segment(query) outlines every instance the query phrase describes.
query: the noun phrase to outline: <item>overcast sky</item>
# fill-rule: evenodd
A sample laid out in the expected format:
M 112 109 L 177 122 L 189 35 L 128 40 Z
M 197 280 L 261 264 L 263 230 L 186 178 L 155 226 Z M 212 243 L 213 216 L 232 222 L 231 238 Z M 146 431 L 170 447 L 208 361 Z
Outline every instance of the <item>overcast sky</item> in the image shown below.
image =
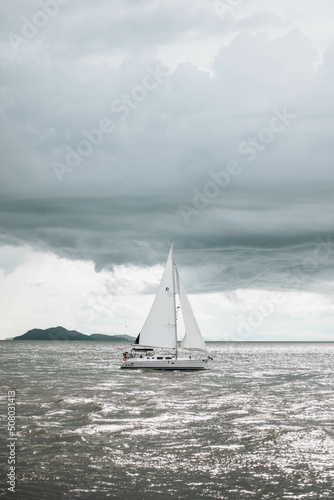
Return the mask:
M 44 328 L 60 325 L 87 333 L 137 334 L 147 315 L 167 257 L 170 238 L 175 238 L 175 257 L 204 337 L 213 340 L 334 340 L 334 169 L 334 43 L 333 28 L 334 6 L 332 0 L 99 0 L 17 0 L 1 3 L 1 70 L 0 297 L 0 338 L 19 335 L 34 327 Z

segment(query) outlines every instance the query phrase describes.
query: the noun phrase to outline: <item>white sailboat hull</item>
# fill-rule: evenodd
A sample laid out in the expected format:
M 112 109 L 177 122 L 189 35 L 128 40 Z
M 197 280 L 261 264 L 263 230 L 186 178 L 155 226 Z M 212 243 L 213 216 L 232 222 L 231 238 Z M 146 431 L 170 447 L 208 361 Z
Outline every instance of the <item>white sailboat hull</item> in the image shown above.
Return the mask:
M 161 359 L 147 358 L 131 358 L 125 361 L 121 364 L 120 368 L 125 369 L 142 369 L 169 370 L 202 370 L 208 368 L 208 359 L 193 359 L 185 358 Z

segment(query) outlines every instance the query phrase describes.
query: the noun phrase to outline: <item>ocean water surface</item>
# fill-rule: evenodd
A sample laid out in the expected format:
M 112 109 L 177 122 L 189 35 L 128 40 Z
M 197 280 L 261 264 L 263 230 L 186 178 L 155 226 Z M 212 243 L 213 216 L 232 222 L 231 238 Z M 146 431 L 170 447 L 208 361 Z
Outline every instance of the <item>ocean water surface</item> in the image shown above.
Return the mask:
M 1 405 L 6 415 L 7 390 L 15 390 L 17 419 L 16 424 L 16 494 L 7 491 L 7 423 L 2 419 L 0 451 L 2 475 L 1 497 L 26 500 L 49 499 L 123 499 L 128 500 L 199 499 L 334 499 L 334 343 L 208 343 L 210 354 L 214 359 L 209 370 L 202 372 L 128 371 L 119 369 L 124 344 L 71 342 L 9 342 L 1 342 Z

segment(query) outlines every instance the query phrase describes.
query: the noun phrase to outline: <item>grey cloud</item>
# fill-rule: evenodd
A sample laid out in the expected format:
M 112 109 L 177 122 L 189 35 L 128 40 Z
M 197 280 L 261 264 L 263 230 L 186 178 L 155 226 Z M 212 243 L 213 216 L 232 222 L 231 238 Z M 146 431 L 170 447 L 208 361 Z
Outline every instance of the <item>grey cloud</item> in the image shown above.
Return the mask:
M 174 206 L 177 200 L 153 196 L 141 198 L 83 198 L 40 200 L 8 200 L 1 203 L 3 243 L 27 243 L 37 249 L 52 250 L 64 257 L 95 261 L 96 269 L 111 268 L 117 264 L 153 265 L 165 261 L 170 236 L 176 238 L 177 259 L 183 267 L 188 287 L 194 292 L 221 291 L 255 287 L 281 289 L 290 285 L 298 289 L 314 289 L 320 280 L 334 278 L 332 263 L 334 252 L 334 234 L 328 234 L 313 224 L 309 228 L 306 222 L 296 231 L 296 220 L 299 221 L 298 213 L 294 209 L 295 222 L 290 224 L 286 215 L 293 206 L 287 204 L 284 211 L 281 207 L 265 206 L 226 206 L 218 212 L 211 210 L 193 226 L 186 228 L 177 219 Z M 319 237 L 325 242 L 329 235 L 328 251 L 320 250 L 321 257 L 313 266 L 306 259 L 313 259 Z M 196 277 L 192 275 L 191 268 L 197 267 Z M 306 278 L 302 269 L 307 266 Z M 332 220 L 329 216 L 328 227 Z
M 176 238 L 180 261 L 186 268 L 186 279 L 194 292 L 232 290 L 240 287 L 283 288 L 282 275 L 292 272 L 305 278 L 290 282 L 290 287 L 315 290 L 320 283 L 324 290 L 330 291 L 329 281 L 333 278 L 332 260 L 322 260 L 312 272 L 303 271 L 304 261 L 314 250 L 317 239 L 333 235 L 333 88 L 333 47 L 325 53 L 323 63 L 318 67 L 320 57 L 309 39 L 298 29 L 272 41 L 266 33 L 251 34 L 246 30 L 281 23 L 274 15 L 264 13 L 239 20 L 229 15 L 222 21 L 200 2 L 161 3 L 145 2 L 102 2 L 71 3 L 40 32 L 36 48 L 16 58 L 9 53 L 2 56 L 3 77 L 1 115 L 2 165 L 1 242 L 19 245 L 27 243 L 37 249 L 50 250 L 72 259 L 93 260 L 97 270 L 119 264 L 152 265 L 164 261 L 170 238 Z M 195 38 L 218 33 L 223 28 L 236 36 L 231 42 L 221 47 L 209 73 L 189 63 L 180 64 L 175 71 L 170 70 L 163 83 L 123 120 L 111 110 L 111 103 L 140 84 L 149 65 L 161 64 L 155 53 L 158 45 L 172 43 L 195 32 Z M 51 167 L 52 161 L 65 162 L 66 146 L 76 149 L 84 129 L 93 130 L 104 117 L 114 120 L 115 129 L 73 172 L 65 174 L 63 183 L 59 183 Z M 180 203 L 191 205 L 195 189 L 202 191 L 212 172 L 221 170 L 229 159 L 238 159 L 243 171 L 186 225 L 178 208 Z M 250 164 L 238 151 L 239 144 L 268 126 L 274 110 L 286 107 L 296 117 L 282 134 L 277 134 Z M 92 63 L 88 55 L 120 48 L 131 51 L 117 70 L 107 56 L 101 64 Z M 17 13 L 10 4 L 4 6 L 3 33 L 10 31 Z M 28 2 L 18 4 L 24 15 L 32 16 L 39 4 Z M 108 16 L 102 15 L 107 4 Z

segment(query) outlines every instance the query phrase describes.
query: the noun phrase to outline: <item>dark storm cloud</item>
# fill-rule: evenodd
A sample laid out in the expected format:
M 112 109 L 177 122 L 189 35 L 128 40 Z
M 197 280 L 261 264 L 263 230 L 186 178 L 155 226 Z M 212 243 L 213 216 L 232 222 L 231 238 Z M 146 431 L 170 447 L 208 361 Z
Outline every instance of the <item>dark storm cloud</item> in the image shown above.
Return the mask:
M 239 288 L 261 288 L 282 289 L 292 287 L 299 289 L 313 289 L 320 280 L 325 280 L 323 292 L 332 290 L 325 283 L 334 278 L 332 262 L 334 257 L 334 235 L 326 235 L 321 227 L 304 222 L 299 229 L 288 221 L 287 212 L 298 213 L 295 206 L 286 204 L 284 210 L 280 206 L 256 204 L 242 207 L 231 202 L 218 210 L 216 206 L 209 210 L 207 215 L 186 229 L 179 221 L 174 207 L 177 199 L 150 196 L 142 198 L 74 198 L 43 200 L 7 200 L 0 204 L 2 216 L 2 242 L 9 244 L 27 243 L 36 249 L 53 250 L 61 256 L 72 259 L 93 260 L 97 270 L 119 264 L 151 265 L 164 262 L 168 249 L 168 237 L 175 237 L 178 261 L 183 268 L 188 286 L 193 293 L 233 290 Z M 307 206 L 301 206 L 299 214 L 303 214 Z M 324 225 L 332 223 L 329 215 L 330 220 L 324 221 Z M 192 272 L 194 265 L 196 269 L 196 278 Z
M 27 243 L 37 249 L 50 250 L 72 259 L 93 260 L 97 270 L 117 264 L 152 265 L 164 261 L 170 238 L 176 238 L 180 261 L 188 268 L 187 280 L 195 292 L 231 290 L 242 287 L 277 288 L 291 287 L 311 289 L 321 282 L 325 291 L 333 274 L 331 261 L 324 257 L 306 268 L 306 259 L 313 259 L 318 239 L 333 241 L 333 94 L 334 50 L 330 47 L 319 66 L 320 57 L 309 39 L 297 29 L 271 41 L 265 32 L 252 35 L 245 30 L 281 23 L 269 13 L 237 20 L 228 15 L 222 20 L 202 2 L 101 2 L 68 2 L 16 55 L 8 41 L 3 42 L 2 68 L 3 72 L 1 116 L 2 163 L 1 242 L 19 245 Z M 190 34 L 199 40 L 210 34 L 218 35 L 220 28 L 237 35 L 229 44 L 221 47 L 212 66 L 212 74 L 185 62 L 169 72 L 156 53 L 157 46 L 184 41 Z M 54 160 L 65 165 L 68 148 L 75 151 L 85 136 L 82 132 L 96 130 L 103 119 L 113 120 L 114 129 L 100 144 L 59 182 L 52 168 Z M 212 172 L 220 172 L 230 160 L 238 161 L 243 170 L 202 209 L 194 208 L 193 199 L 197 192 L 203 194 Z M 33 2 L 5 5 L 2 26 L 4 40 L 9 31 L 20 32 L 22 15 L 32 19 L 40 4 Z M 149 68 L 158 66 L 166 72 L 160 83 L 139 102 L 133 99 L 133 90 L 142 85 Z M 267 143 L 261 142 L 261 131 L 268 128 L 274 115 L 274 110 L 289 113 L 295 117 Z M 93 58 L 120 48 L 130 52 L 118 69 L 112 55 L 105 56 L 100 64 Z M 240 145 L 255 140 L 258 148 L 254 160 L 248 161 Z M 197 210 L 186 223 L 179 209 L 181 203 Z M 126 114 L 114 111 L 113 103 L 124 105 L 124 95 L 132 98 Z M 197 266 L 196 277 L 192 276 L 191 266 Z

